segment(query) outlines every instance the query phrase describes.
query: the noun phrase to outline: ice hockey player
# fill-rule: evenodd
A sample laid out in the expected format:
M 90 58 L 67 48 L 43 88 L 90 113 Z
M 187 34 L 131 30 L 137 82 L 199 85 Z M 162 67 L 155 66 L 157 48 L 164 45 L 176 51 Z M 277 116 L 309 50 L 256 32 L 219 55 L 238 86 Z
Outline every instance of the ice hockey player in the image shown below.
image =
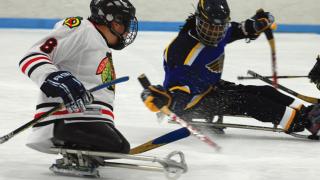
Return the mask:
M 126 139 L 115 127 L 113 122 L 114 118 L 113 110 L 115 95 L 115 88 L 113 87 L 90 94 L 87 90 L 98 85 L 115 79 L 116 74 L 114 69 L 111 49 L 120 50 L 131 44 L 135 40 L 137 33 L 137 20 L 135 16 L 135 7 L 127 0 L 92 0 L 90 5 L 91 13 L 90 17 L 86 20 L 81 17 L 69 17 L 57 23 L 53 31 L 35 44 L 31 48 L 19 63 L 20 70 L 39 86 L 41 90 L 36 109 L 35 118 L 61 103 L 64 103 L 65 108 L 51 115 L 33 126 L 31 134 L 26 146 L 45 153 L 52 153 L 49 148 L 54 147 L 61 147 L 65 148 L 124 153 L 128 153 L 130 149 L 130 145 Z
M 226 0 L 200 0 L 197 7 L 195 14 L 189 16 L 178 35 L 169 45 L 165 50 L 163 55 L 165 76 L 163 86 L 151 86 L 147 89 L 143 91 L 141 95 L 144 102 L 149 109 L 153 111 L 159 111 L 159 107 L 167 106 L 174 112 L 182 118 L 186 120 L 190 120 L 194 118 L 210 119 L 215 115 L 242 115 L 251 117 L 263 122 L 267 122 L 282 126 L 287 133 L 304 131 L 305 128 L 312 132 L 310 138 L 315 138 L 320 128 L 310 120 L 318 114 L 309 113 L 313 106 L 305 107 L 298 101 L 277 91 L 277 90 L 270 86 L 237 85 L 233 83 L 221 80 L 221 76 L 225 57 L 225 46 L 233 41 L 246 38 L 247 39 L 254 40 L 274 23 L 274 19 L 271 13 L 267 12 L 259 11 L 251 18 L 239 23 L 230 21 L 230 11 Z

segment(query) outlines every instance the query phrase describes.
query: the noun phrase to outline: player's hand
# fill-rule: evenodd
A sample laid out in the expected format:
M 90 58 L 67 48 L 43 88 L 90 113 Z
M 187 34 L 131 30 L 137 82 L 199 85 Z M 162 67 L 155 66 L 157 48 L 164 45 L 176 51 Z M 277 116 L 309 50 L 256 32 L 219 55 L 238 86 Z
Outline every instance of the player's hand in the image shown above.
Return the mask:
M 85 105 L 90 104 L 92 103 L 93 99 L 93 97 L 90 92 L 87 91 L 81 82 L 74 77 L 70 72 L 64 71 L 57 71 L 59 72 L 54 72 L 48 75 L 48 76 L 45 80 L 45 81 L 40 88 L 48 97 L 61 97 L 65 106 L 69 113 L 70 112 L 82 112 L 86 110 L 86 109 Z
M 154 86 L 149 86 L 148 89 L 144 89 L 142 93 L 141 92 L 141 97 L 143 101 L 148 108 L 150 110 L 154 112 L 159 112 L 162 107 L 167 106 L 169 107 L 171 103 L 172 99 L 170 92 L 166 91 L 161 85 L 158 85 Z
M 274 22 L 274 16 L 269 12 L 265 12 L 261 9 L 259 9 L 254 16 L 248 19 L 242 23 L 243 33 L 250 37 L 250 39 L 255 39 L 263 32 L 269 28 L 273 29 L 276 27 L 276 26 Z M 272 28 L 273 26 L 274 28 Z
M 312 82 L 316 84 L 318 89 L 320 90 L 320 55 L 318 55 L 316 64 L 315 64 L 311 70 L 308 75 L 308 77 L 311 81 Z
M 252 18 L 254 21 L 253 23 L 253 27 L 256 33 L 258 34 L 262 32 L 271 27 L 275 20 L 273 15 L 269 12 L 265 12 L 261 9 L 260 8 Z

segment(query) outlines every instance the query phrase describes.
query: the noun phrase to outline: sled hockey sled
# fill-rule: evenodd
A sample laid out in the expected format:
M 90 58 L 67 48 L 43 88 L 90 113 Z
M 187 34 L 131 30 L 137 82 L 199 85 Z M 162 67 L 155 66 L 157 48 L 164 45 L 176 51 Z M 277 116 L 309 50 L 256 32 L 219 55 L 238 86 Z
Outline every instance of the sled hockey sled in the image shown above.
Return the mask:
M 71 176 L 77 176 L 92 177 L 96 178 L 100 177 L 98 167 L 111 167 L 132 169 L 141 170 L 160 172 L 165 173 L 167 179 L 174 180 L 179 178 L 182 174 L 187 172 L 187 166 L 184 155 L 181 151 L 175 151 L 168 154 L 165 158 L 161 158 L 153 156 L 133 155 L 117 153 L 105 152 L 100 152 L 83 150 L 79 150 L 58 148 L 51 148 L 51 150 L 58 153 L 62 155 L 62 159 L 57 159 L 55 164 L 50 167 L 50 170 L 57 174 Z M 133 160 L 139 162 L 134 164 L 115 162 L 117 159 L 126 160 Z M 150 162 L 158 165 L 147 165 L 139 164 L 142 162 Z

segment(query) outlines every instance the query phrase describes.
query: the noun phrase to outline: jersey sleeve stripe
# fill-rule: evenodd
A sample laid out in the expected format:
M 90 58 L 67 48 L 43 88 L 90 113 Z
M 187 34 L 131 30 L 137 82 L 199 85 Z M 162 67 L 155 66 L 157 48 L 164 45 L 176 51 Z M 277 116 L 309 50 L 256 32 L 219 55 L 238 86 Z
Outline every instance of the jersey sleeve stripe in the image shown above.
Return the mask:
M 47 55 L 40 53 L 31 53 L 33 54 L 29 54 L 29 55 L 24 57 L 19 63 L 19 65 L 20 67 L 22 63 L 28 59 L 33 56 L 39 56 L 39 55 L 43 56 L 48 57 Z
M 24 74 L 25 74 L 26 69 L 33 63 L 37 61 L 44 60 L 45 60 L 51 63 L 49 59 L 49 58 L 42 56 L 38 57 L 37 57 L 29 60 L 28 62 L 23 65 L 21 69 Z
M 40 66 L 46 64 L 53 64 L 50 62 L 41 62 L 37 64 L 30 68 L 29 72 L 28 73 L 28 77 L 30 77 L 33 71 Z

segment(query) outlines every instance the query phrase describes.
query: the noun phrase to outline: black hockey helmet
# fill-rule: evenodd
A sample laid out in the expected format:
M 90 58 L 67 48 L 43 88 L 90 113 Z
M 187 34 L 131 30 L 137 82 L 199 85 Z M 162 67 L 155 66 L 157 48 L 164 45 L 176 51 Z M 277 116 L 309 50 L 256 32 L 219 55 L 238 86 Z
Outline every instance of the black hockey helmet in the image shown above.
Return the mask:
M 98 24 L 105 25 L 111 30 L 111 32 L 119 38 L 119 43 L 110 47 L 117 50 L 122 49 L 127 46 L 133 42 L 137 35 L 138 27 L 138 21 L 135 15 L 135 7 L 127 0 L 92 0 L 90 6 L 91 14 L 92 15 L 88 18 Z M 122 34 L 117 33 L 112 27 L 110 23 L 114 21 L 125 26 L 125 32 Z
M 216 46 L 224 37 L 229 26 L 230 16 L 230 10 L 229 8 L 226 0 L 199 0 L 199 1 L 195 15 L 196 15 L 196 30 L 199 38 L 202 43 L 209 46 Z

